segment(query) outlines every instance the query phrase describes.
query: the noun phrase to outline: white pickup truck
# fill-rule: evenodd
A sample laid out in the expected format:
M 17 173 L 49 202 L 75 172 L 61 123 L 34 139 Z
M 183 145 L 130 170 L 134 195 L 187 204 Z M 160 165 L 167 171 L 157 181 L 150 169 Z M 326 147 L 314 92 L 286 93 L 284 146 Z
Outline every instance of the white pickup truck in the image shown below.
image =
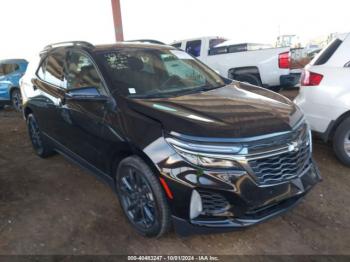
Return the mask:
M 262 44 L 244 43 L 238 44 L 224 38 L 216 37 L 204 37 L 199 38 L 176 41 L 170 45 L 182 49 L 201 60 L 201 61 L 220 73 L 224 77 L 265 87 L 272 90 L 277 91 L 284 86 L 293 86 L 299 81 L 300 73 L 295 73 L 290 69 L 291 61 L 291 57 L 290 48 L 274 48 L 271 46 Z

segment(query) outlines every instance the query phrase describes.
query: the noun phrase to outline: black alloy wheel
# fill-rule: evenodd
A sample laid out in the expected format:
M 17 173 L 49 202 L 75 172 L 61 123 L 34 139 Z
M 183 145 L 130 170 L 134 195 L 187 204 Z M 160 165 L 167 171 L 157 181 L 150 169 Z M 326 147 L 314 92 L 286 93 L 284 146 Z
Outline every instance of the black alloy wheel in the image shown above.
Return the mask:
M 156 177 L 148 166 L 139 157 L 133 156 L 125 159 L 119 164 L 116 182 L 117 190 L 121 206 L 129 221 L 138 232 L 143 235 L 148 237 L 161 236 L 169 230 L 170 224 L 170 213 L 164 193 Z

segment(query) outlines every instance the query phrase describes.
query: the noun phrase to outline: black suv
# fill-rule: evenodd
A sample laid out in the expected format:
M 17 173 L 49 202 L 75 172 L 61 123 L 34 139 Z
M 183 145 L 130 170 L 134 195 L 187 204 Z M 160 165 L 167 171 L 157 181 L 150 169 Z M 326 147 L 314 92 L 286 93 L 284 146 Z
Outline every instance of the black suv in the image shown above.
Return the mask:
M 170 46 L 137 42 L 128 42 L 97 46 L 84 42 L 71 42 L 47 46 L 41 53 L 41 61 L 30 86 L 26 85 L 27 98 L 24 102 L 24 112 L 31 140 L 36 153 L 42 158 L 58 152 L 105 180 L 116 192 L 125 215 L 136 230 L 146 236 L 159 236 L 167 232 L 172 224 L 180 234 L 206 231 L 220 231 L 246 227 L 266 220 L 287 210 L 298 202 L 321 178 L 311 156 L 311 135 L 302 113 L 291 101 L 280 95 L 258 87 L 224 78 L 185 52 Z

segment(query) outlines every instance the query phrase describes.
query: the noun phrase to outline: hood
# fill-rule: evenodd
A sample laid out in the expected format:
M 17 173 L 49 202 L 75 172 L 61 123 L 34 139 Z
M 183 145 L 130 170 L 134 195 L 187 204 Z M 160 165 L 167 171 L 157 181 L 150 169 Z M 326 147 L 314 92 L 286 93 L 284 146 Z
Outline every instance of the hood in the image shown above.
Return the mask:
M 254 86 L 237 82 L 224 87 L 204 92 L 170 98 L 144 99 L 132 99 L 128 100 L 128 107 L 136 111 L 160 122 L 163 126 L 166 132 L 175 132 L 183 135 L 214 138 L 243 138 L 264 135 L 279 132 L 289 131 L 301 119 L 302 114 L 298 108 L 288 99 L 276 93 Z

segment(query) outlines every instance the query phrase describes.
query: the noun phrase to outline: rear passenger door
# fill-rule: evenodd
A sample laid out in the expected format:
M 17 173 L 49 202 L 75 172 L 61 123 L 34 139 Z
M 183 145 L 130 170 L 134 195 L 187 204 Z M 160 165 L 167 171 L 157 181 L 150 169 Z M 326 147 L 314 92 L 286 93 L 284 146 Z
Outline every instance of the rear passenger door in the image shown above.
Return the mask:
M 51 138 L 59 142 L 60 141 L 63 127 L 61 120 L 60 108 L 64 99 L 66 84 L 66 80 L 64 74 L 64 66 L 66 54 L 64 48 L 59 50 L 56 50 L 48 54 L 46 58 L 44 58 L 39 67 L 36 74 L 36 78 L 32 79 L 35 94 L 30 103 L 34 105 L 34 113 L 38 121 L 40 129 Z

